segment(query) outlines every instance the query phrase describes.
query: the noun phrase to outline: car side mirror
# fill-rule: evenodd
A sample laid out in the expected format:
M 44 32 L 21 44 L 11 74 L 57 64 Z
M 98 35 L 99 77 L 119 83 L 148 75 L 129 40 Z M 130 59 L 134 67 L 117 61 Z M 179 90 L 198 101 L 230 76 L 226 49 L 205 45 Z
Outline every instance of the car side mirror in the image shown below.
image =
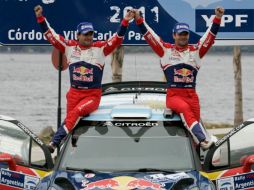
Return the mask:
M 240 162 L 243 167 L 243 172 L 246 173 L 251 172 L 252 165 L 254 165 L 254 155 L 248 155 L 250 156 L 246 156 L 242 158 L 241 158 Z
M 2 153 L 4 154 L 0 154 L 0 163 L 7 163 L 9 167 L 10 170 L 15 171 L 16 171 L 16 162 L 13 156 L 7 153 Z

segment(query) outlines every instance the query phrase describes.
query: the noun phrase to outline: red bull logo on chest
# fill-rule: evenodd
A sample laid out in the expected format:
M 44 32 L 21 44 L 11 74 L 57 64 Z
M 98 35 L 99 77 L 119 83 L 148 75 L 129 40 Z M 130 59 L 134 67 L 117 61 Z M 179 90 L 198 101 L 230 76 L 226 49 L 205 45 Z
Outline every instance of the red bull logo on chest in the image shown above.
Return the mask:
M 180 69 L 174 69 L 174 82 L 192 83 L 194 82 L 194 71 L 188 70 L 190 69 L 182 68 Z
M 73 80 L 79 81 L 92 82 L 93 80 L 93 68 L 90 69 L 85 67 L 86 66 L 82 66 L 80 67 L 75 67 L 73 70 Z

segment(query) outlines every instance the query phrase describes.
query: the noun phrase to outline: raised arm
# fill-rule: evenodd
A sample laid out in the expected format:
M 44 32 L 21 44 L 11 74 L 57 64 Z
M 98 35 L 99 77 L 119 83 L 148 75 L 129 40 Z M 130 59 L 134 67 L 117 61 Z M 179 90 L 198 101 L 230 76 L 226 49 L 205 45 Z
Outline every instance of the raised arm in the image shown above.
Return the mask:
M 63 53 L 65 53 L 65 50 L 68 44 L 68 40 L 64 40 L 66 39 L 62 36 L 56 33 L 50 26 L 46 19 L 43 15 L 42 13 L 43 11 L 42 7 L 39 5 L 34 8 L 34 9 L 37 20 L 38 23 L 40 24 L 42 31 L 47 39 L 52 45 Z
M 170 44 L 165 43 L 148 25 L 140 15 L 139 11 L 137 10 L 135 10 L 135 17 L 136 23 L 138 26 L 140 30 L 140 31 L 149 45 L 150 45 L 153 50 L 159 57 L 163 57 L 165 51 L 165 47 Z
M 199 51 L 199 55 L 201 59 L 206 53 L 207 53 L 210 48 L 214 43 L 214 41 L 219 30 L 221 21 L 221 17 L 222 17 L 224 13 L 224 9 L 221 7 L 217 7 L 215 10 L 215 18 L 214 18 L 212 23 L 209 28 L 208 28 L 206 32 L 199 41 L 197 45 L 198 45 Z
M 121 22 L 121 24 L 118 29 L 115 35 L 106 41 L 103 50 L 105 56 L 106 56 L 110 54 L 118 47 L 122 44 L 123 40 L 127 30 L 129 23 L 130 20 L 134 18 L 134 13 L 131 11 L 129 11 Z

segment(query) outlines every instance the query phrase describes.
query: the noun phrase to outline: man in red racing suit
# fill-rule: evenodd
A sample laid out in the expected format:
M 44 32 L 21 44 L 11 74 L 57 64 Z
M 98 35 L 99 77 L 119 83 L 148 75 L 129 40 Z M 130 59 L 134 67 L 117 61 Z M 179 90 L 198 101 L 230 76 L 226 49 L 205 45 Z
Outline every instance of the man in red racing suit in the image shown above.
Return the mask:
M 50 26 L 46 19 L 42 14 L 42 7 L 38 5 L 35 8 L 35 13 L 37 18 L 37 22 L 39 23 L 46 38 L 52 45 L 66 55 L 69 68 L 70 80 L 71 86 L 66 96 L 67 98 L 67 115 L 63 124 L 56 132 L 51 142 L 48 146 L 50 151 L 53 153 L 56 147 L 60 144 L 62 139 L 73 129 L 81 117 L 89 114 L 97 109 L 99 105 L 101 97 L 101 84 L 105 59 L 110 54 L 122 43 L 125 34 L 130 20 L 134 18 L 134 13 L 130 11 L 127 13 L 120 26 L 117 32 L 113 37 L 106 41 L 101 41 L 93 42 L 93 37 L 94 31 L 92 23 L 86 22 L 80 23 L 77 28 L 77 41 L 64 39 L 64 37 L 56 33 Z
M 221 6 L 215 9 L 215 16 L 211 25 L 196 45 L 188 45 L 189 35 L 189 25 L 184 23 L 177 23 L 173 30 L 173 37 L 175 41 L 175 44 L 166 43 L 145 23 L 138 10 L 135 10 L 135 17 L 136 23 L 139 27 L 142 34 L 147 42 L 152 48 L 156 54 L 160 57 L 160 62 L 167 81 L 167 89 L 166 106 L 180 115 L 186 127 L 193 137 L 194 141 L 204 149 L 208 149 L 213 143 L 200 122 L 200 108 L 198 96 L 195 91 L 196 81 L 196 77 L 201 65 L 201 60 L 213 44 L 217 33 L 220 27 L 221 18 L 224 14 L 224 10 Z

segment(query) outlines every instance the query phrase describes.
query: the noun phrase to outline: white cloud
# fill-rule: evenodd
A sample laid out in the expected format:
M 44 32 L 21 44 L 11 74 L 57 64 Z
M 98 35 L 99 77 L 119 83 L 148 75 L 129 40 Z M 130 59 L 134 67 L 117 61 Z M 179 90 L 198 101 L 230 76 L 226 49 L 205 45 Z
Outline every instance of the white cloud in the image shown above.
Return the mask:
M 46 4 L 50 4 L 55 2 L 55 0 L 42 0 L 42 3 Z
M 205 7 L 209 5 L 210 4 L 221 1 L 222 0 L 182 0 L 188 3 L 193 7 L 191 8 L 195 8 L 199 6 L 204 6 Z

